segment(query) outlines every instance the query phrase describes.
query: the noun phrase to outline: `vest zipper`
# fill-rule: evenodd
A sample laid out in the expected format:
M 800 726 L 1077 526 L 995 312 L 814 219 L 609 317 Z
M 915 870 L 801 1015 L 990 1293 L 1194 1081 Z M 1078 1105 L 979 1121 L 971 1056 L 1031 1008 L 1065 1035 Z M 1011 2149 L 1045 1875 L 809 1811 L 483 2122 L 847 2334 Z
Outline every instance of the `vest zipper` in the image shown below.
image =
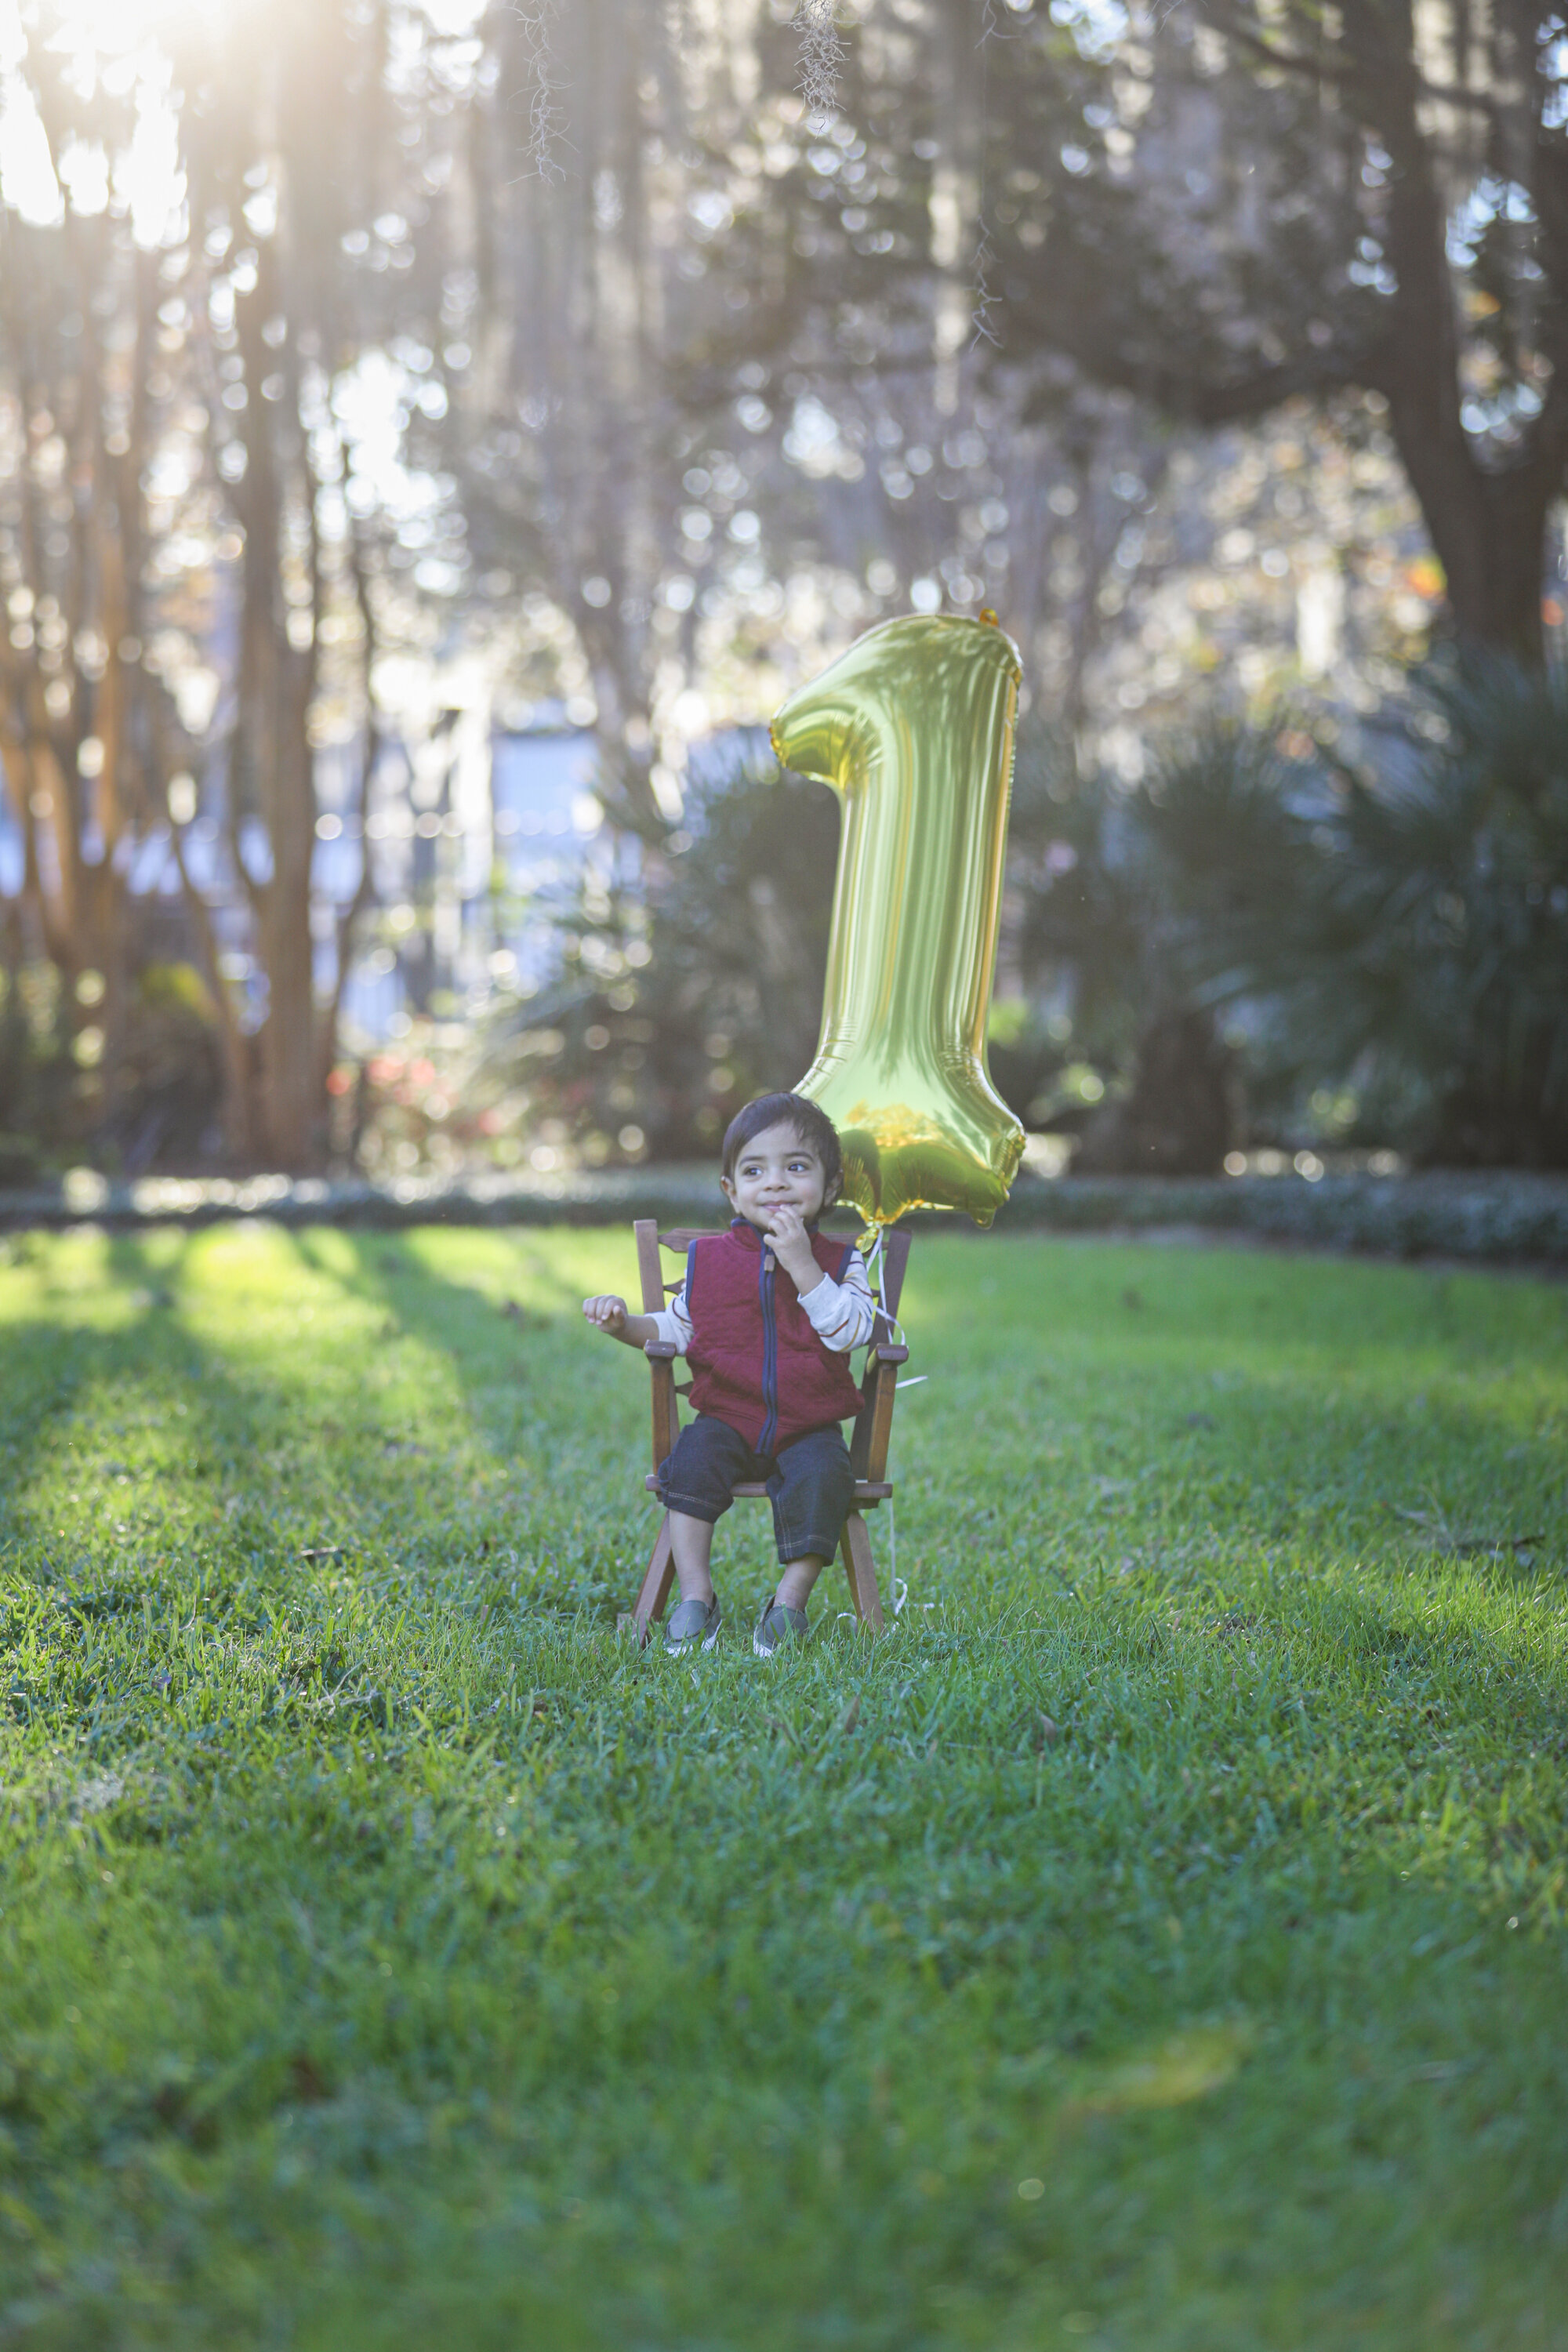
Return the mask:
M 761 1454 L 768 1454 L 778 1426 L 777 1349 L 773 1276 L 768 1248 L 764 1241 L 760 1253 L 759 1288 L 763 1325 L 763 1389 L 765 1416 L 756 1451 Z

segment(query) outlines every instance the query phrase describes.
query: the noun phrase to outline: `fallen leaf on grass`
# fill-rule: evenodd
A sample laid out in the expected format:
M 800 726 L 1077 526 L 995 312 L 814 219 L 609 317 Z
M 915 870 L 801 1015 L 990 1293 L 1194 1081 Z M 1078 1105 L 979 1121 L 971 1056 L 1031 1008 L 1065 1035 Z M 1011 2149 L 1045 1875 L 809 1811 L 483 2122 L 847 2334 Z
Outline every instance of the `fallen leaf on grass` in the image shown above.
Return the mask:
M 1112 2115 L 1176 2106 L 1210 2095 L 1233 2079 L 1251 2047 L 1254 2032 L 1244 2022 L 1180 2029 L 1146 2054 L 1127 2059 L 1106 2070 L 1068 2105 L 1069 2115 Z

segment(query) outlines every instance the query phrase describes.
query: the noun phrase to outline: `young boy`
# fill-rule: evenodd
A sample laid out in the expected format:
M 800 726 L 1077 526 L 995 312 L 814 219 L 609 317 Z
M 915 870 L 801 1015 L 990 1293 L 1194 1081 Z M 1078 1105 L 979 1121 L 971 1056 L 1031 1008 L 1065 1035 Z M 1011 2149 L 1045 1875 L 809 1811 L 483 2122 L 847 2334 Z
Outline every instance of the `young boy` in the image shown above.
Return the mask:
M 853 1495 L 853 1472 L 839 1423 L 862 1405 L 847 1358 L 871 1336 L 876 1312 L 862 1261 L 854 1245 L 818 1234 L 816 1222 L 836 1200 L 843 1174 L 839 1138 L 817 1106 L 791 1093 L 773 1093 L 749 1103 L 724 1135 L 721 1183 L 734 1213 L 730 1231 L 691 1244 L 683 1286 L 658 1314 L 631 1315 L 619 1296 L 598 1296 L 583 1302 L 589 1323 L 632 1346 L 668 1341 L 689 1360 L 696 1415 L 658 1472 L 681 1598 L 666 1632 L 666 1649 L 713 1648 L 721 1619 L 709 1568 L 714 1526 L 741 1482 L 766 1481 L 782 1572 L 753 1633 L 753 1652 L 765 1658 L 807 1633 L 806 1600 L 826 1562 L 833 1557 Z

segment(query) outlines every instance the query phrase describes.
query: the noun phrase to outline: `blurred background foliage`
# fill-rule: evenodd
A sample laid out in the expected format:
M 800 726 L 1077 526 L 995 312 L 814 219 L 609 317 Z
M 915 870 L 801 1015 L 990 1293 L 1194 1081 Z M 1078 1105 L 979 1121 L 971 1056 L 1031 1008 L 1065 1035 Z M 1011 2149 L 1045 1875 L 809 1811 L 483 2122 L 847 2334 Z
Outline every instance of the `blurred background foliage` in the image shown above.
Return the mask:
M 1278 714 L 1257 724 L 1226 718 L 1166 744 L 1142 781 L 1074 774 L 1058 751 L 1024 761 L 1015 854 L 1022 871 L 1016 950 L 1023 974 L 1057 1004 L 1046 1025 L 1079 1055 L 1079 1166 L 1186 1173 L 1217 1166 L 1238 1145 L 1395 1146 L 1425 1162 L 1563 1167 L 1568 1155 L 1568 674 L 1474 656 L 1435 660 L 1415 678 L 1409 700 L 1381 711 L 1359 761 Z M 1070 1065 L 1049 1097 L 1019 1106 L 1037 1124 L 1061 1124 Z
M 991 1021 L 990 1066 L 1000 1089 L 1029 1128 L 1069 1139 L 1080 1171 L 1211 1173 L 1239 1150 L 1399 1150 L 1423 1163 L 1568 1166 L 1568 676 L 1490 659 L 1434 661 L 1367 737 L 1375 755 L 1355 764 L 1286 715 L 1219 719 L 1166 744 L 1144 779 L 1080 766 L 1059 731 L 1025 725 L 1016 781 L 1002 978 Z M 554 1150 L 601 1165 L 620 1150 L 680 1159 L 712 1149 L 730 1113 L 780 1071 L 803 1072 L 816 1045 L 837 823 L 833 796 L 767 764 L 714 776 L 689 804 L 690 847 L 659 863 L 633 906 L 581 903 L 563 929 L 560 969 L 546 990 L 493 1022 L 483 1064 L 514 1087 L 520 1125 L 538 1122 Z
M 634 902 L 584 899 L 562 926 L 559 970 L 541 994 L 491 1024 L 485 1064 L 516 1087 L 520 1121 L 536 1122 L 548 1148 L 579 1154 L 591 1166 L 627 1153 L 675 1159 L 711 1155 L 730 1118 L 748 1099 L 805 1072 L 817 1046 L 839 825 L 837 801 L 824 787 L 780 773 L 770 753 L 713 770 L 689 790 L 680 835 L 657 835 Z
M 707 1152 L 736 1100 L 801 1072 L 812 1050 L 836 836 L 832 803 L 755 756 L 757 721 L 859 628 L 894 611 L 996 607 L 1023 646 L 1029 687 L 992 1050 L 996 1078 L 1032 1128 L 1068 1139 L 1079 1167 L 1189 1171 L 1260 1149 L 1563 1165 L 1564 470 L 1568 463 L 1568 54 L 1552 5 L 1090 5 L 1090 0 L 875 0 L 838 10 L 837 87 L 805 102 L 795 0 L 200 4 L 16 0 L 0 33 L 0 1181 L 88 1158 L 109 1169 L 565 1167 Z M 510 855 L 493 747 L 552 727 L 590 744 L 585 850 L 567 874 Z

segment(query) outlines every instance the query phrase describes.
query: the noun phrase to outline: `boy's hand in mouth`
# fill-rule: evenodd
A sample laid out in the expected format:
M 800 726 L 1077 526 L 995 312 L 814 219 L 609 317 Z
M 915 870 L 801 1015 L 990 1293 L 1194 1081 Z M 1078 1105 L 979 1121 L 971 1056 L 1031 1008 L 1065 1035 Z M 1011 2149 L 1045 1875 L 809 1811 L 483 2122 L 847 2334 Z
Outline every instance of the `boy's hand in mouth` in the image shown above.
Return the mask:
M 822 1271 L 814 1256 L 805 1222 L 798 1209 L 785 1202 L 770 1206 L 768 1234 L 777 1259 L 789 1274 L 798 1292 L 803 1294 L 822 1279 Z

